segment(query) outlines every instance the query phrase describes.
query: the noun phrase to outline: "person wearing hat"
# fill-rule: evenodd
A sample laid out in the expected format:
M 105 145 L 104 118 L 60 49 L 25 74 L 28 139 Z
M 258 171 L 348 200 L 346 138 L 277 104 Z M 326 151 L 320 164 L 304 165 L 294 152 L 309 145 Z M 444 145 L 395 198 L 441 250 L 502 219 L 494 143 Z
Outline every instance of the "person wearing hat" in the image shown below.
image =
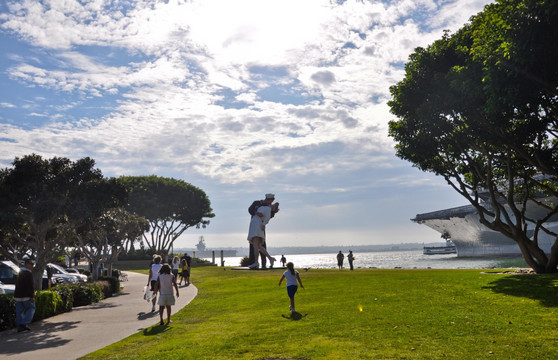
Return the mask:
M 271 211 L 270 218 L 273 218 L 279 210 L 279 202 L 272 204 L 275 199 L 275 194 L 269 193 L 265 195 L 265 200 L 258 200 L 254 201 L 248 209 L 252 220 L 253 220 L 257 213 L 257 209 L 263 206 L 269 206 Z M 258 263 L 258 256 L 262 255 L 261 256 L 261 262 L 262 268 L 266 268 L 266 261 L 267 257 L 264 253 L 260 252 L 254 250 L 254 246 L 250 246 L 249 261 L 250 264 Z M 267 247 L 265 237 L 265 229 L 264 227 L 261 248 L 267 252 Z
M 16 307 L 16 320 L 17 332 L 32 330 L 27 325 L 32 321 L 35 311 L 34 287 L 32 270 L 34 266 L 34 262 L 30 259 L 26 259 L 24 264 L 19 273 L 16 282 L 14 294 L 14 298 Z

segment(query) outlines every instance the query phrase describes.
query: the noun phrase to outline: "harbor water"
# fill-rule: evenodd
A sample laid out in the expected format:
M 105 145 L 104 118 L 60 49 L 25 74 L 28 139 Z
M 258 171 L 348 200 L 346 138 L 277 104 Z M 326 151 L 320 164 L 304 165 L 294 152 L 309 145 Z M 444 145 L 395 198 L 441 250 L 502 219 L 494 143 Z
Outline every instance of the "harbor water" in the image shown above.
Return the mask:
M 368 268 L 391 269 L 397 268 L 408 269 L 478 269 L 509 268 L 528 267 L 521 257 L 470 258 L 462 258 L 458 257 L 454 254 L 444 255 L 424 255 L 421 249 L 411 251 L 395 251 L 354 253 L 355 258 L 354 263 L 354 268 Z M 322 268 L 326 269 L 337 268 L 337 261 L 336 257 L 337 253 L 328 253 L 326 254 L 284 254 L 287 262 L 292 261 L 296 268 Z M 224 258 L 225 266 L 230 267 L 239 267 L 242 256 Z M 276 267 L 280 265 L 279 260 L 282 254 L 273 254 L 277 260 Z M 350 267 L 346 258 L 348 253 L 344 253 L 345 257 L 344 266 L 346 268 Z M 219 266 L 221 263 L 221 259 L 217 256 L 215 261 Z

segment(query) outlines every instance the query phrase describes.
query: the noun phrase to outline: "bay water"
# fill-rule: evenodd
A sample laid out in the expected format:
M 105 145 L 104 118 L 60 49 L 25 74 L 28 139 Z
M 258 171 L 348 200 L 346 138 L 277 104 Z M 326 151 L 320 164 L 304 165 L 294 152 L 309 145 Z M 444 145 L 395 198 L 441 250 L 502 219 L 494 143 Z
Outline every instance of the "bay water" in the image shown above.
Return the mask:
M 409 251 L 392 251 L 353 253 L 355 258 L 354 263 L 354 268 L 368 268 L 391 269 L 397 268 L 408 269 L 483 269 L 528 267 L 521 257 L 466 258 L 458 257 L 454 254 L 444 255 L 424 255 L 422 250 L 411 250 Z M 288 261 L 294 262 L 295 268 L 321 268 L 326 269 L 337 268 L 337 261 L 336 257 L 337 253 L 328 253 L 324 254 L 283 254 Z M 242 256 L 224 258 L 225 266 L 230 267 L 239 267 Z M 279 262 L 282 254 L 272 254 L 277 260 L 275 267 L 282 266 Z M 346 258 L 348 253 L 344 253 L 345 257 L 344 266 L 346 268 L 350 267 Z M 219 266 L 221 263 L 221 259 L 217 256 L 215 261 Z

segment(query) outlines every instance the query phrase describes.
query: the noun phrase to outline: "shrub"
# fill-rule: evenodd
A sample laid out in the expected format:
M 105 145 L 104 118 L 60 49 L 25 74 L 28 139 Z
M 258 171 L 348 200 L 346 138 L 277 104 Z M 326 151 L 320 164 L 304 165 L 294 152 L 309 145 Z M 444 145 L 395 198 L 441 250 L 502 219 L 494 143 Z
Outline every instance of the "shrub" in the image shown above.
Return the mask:
M 94 283 L 92 284 L 98 285 L 100 288 L 103 295 L 103 298 L 106 298 L 111 297 L 113 292 L 112 291 L 110 282 L 107 280 L 110 278 L 102 278 L 104 279 L 100 279 Z
M 67 312 L 71 310 L 73 306 L 73 291 L 70 284 L 59 284 L 53 288 L 53 291 L 56 291 L 59 295 L 62 301 L 62 303 L 58 312 L 58 313 Z
M 35 304 L 36 308 L 33 320 L 35 321 L 49 317 L 59 313 L 64 306 L 63 301 L 59 294 L 55 291 L 49 290 L 43 291 L 37 291 L 35 295 Z
M 0 297 L 0 331 L 12 328 L 16 326 L 15 319 L 15 302 L 13 294 L 2 294 Z
M 102 290 L 100 285 L 95 283 L 79 283 L 75 284 L 72 284 L 73 296 L 74 300 L 73 302 L 73 306 L 76 307 L 88 305 L 99 301 L 103 299 L 103 295 Z
M 241 260 L 240 262 L 240 266 L 244 267 L 248 267 L 250 264 L 251 266 L 250 259 L 248 256 L 244 256 Z
M 116 269 L 116 276 L 114 275 L 115 271 L 113 271 L 113 276 L 109 277 L 99 277 L 98 281 L 99 280 L 105 281 L 109 282 L 111 290 L 111 295 L 110 293 L 109 298 L 112 294 L 120 292 L 120 283 L 118 275 L 118 271 Z

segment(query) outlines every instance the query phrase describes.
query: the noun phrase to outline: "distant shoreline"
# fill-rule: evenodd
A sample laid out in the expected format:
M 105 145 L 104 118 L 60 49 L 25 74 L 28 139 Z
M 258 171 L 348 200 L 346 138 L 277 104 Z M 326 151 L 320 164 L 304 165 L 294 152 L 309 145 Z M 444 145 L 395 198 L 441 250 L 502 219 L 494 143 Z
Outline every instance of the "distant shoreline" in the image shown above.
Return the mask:
M 298 246 L 280 247 L 268 246 L 268 250 L 276 254 L 315 254 L 336 253 L 340 250 L 347 253 L 350 249 L 354 252 L 378 252 L 399 251 L 422 250 L 424 246 L 438 246 L 443 243 L 439 242 L 435 242 L 433 243 L 416 243 L 394 244 L 372 245 L 357 245 L 353 246 L 349 245 L 331 246 L 310 246 L 306 247 Z M 203 251 L 208 252 L 215 251 L 216 256 L 218 256 L 220 251 L 236 250 L 239 257 L 244 255 L 241 254 L 248 254 L 250 248 L 246 247 L 223 247 L 221 248 L 210 248 Z M 173 249 L 173 253 L 189 253 L 198 252 L 198 250 L 194 248 L 177 248 Z

